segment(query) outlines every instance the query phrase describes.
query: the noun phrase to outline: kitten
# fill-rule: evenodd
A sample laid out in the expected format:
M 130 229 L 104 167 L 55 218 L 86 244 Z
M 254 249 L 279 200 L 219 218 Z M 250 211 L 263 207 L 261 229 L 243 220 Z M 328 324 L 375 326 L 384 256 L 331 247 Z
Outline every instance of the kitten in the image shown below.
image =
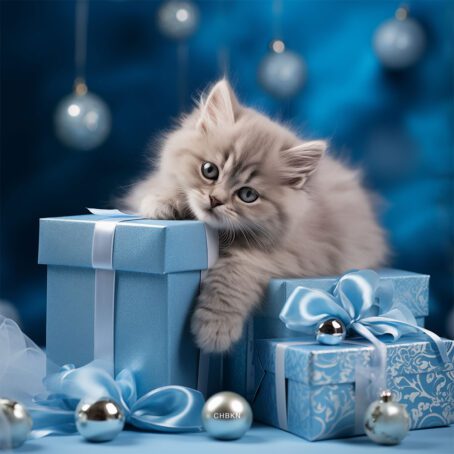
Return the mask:
M 378 267 L 384 262 L 387 252 L 383 231 L 376 222 L 368 194 L 361 186 L 359 174 L 326 154 L 327 143 L 321 140 L 305 141 L 286 128 L 252 109 L 240 105 L 227 81 L 221 80 L 189 115 L 183 118 L 178 128 L 166 136 L 160 154 L 158 168 L 134 186 L 125 199 L 128 208 L 149 218 L 195 218 L 219 229 L 221 236 L 220 258 L 204 280 L 191 325 L 197 344 L 205 351 L 221 352 L 229 349 L 241 336 L 244 320 L 258 306 L 270 277 L 300 277 L 338 274 L 354 268 Z

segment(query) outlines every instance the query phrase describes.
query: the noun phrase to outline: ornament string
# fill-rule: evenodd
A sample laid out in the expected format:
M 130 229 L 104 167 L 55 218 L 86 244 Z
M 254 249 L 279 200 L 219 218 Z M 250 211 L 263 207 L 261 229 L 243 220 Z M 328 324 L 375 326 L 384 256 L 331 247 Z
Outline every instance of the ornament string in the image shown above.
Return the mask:
M 177 45 L 178 74 L 178 88 L 179 108 L 180 112 L 184 111 L 186 103 L 187 84 L 188 66 L 188 45 L 186 41 L 182 40 Z
M 273 21 L 273 25 L 272 29 L 273 33 L 273 40 L 282 40 L 282 20 L 283 4 L 282 0 L 274 0 L 272 5 Z
M 89 0 L 76 0 L 75 23 L 75 75 L 74 88 L 77 94 L 85 94 L 87 90 L 85 79 L 86 58 L 87 52 L 87 34 L 88 24 Z
M 225 77 L 228 78 L 230 61 L 230 55 L 229 48 L 226 41 L 226 36 L 228 36 L 228 27 L 226 26 L 229 22 L 225 19 L 227 16 L 227 7 L 226 0 L 221 0 L 219 3 L 219 13 L 220 25 L 223 31 L 222 35 L 224 38 L 223 42 L 220 44 L 218 52 L 218 65 L 221 77 Z

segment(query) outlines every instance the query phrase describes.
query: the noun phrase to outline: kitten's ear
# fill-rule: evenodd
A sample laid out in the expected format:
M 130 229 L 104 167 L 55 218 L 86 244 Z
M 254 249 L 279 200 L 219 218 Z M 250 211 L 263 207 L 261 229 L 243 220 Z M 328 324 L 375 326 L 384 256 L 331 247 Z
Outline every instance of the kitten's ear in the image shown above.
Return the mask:
M 196 127 L 206 133 L 210 127 L 221 125 L 230 125 L 234 123 L 239 110 L 239 104 L 228 82 L 224 78 L 222 80 L 216 83 L 207 96 L 206 100 L 202 99 L 200 108 L 201 112 L 199 120 Z
M 283 166 L 282 176 L 284 183 L 298 189 L 302 188 L 308 177 L 315 171 L 320 160 L 327 148 L 327 142 L 321 140 L 305 142 L 281 152 L 281 158 Z

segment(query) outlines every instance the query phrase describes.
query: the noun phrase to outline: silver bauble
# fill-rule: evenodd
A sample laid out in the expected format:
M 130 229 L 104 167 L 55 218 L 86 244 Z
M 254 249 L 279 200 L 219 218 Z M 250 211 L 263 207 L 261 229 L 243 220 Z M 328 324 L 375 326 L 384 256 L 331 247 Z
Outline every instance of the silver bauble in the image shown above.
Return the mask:
M 409 18 L 405 18 L 404 20 L 392 19 L 382 24 L 377 30 L 374 37 L 374 48 L 377 55 L 383 65 L 391 69 L 402 69 L 411 66 L 419 60 L 425 50 L 426 44 L 426 38 L 424 30 L 416 20 Z
M 76 427 L 79 432 L 86 440 L 94 442 L 102 442 L 109 441 L 116 437 L 123 429 L 125 422 L 125 417 L 121 409 L 116 402 L 110 399 L 102 399 L 97 401 L 83 400 L 77 406 L 75 414 Z
M 367 408 L 364 421 L 364 426 L 367 436 L 373 441 L 379 444 L 390 445 L 398 444 L 408 433 L 410 425 L 410 421 L 409 416 L 404 406 L 398 403 L 392 401 L 392 394 L 388 391 L 384 391 L 381 395 L 379 400 L 374 402 Z
M 176 39 L 183 39 L 188 37 L 193 34 L 198 24 L 199 14 L 197 7 L 191 1 L 169 0 L 163 3 L 158 12 L 158 24 L 159 28 L 164 35 Z
M 24 443 L 31 431 L 32 427 L 32 419 L 24 406 L 16 401 L 4 398 L 0 398 L 0 450 L 5 449 L 17 448 Z
M 285 50 L 278 52 L 272 52 L 267 55 L 262 62 L 259 68 L 259 81 L 264 89 L 277 98 L 288 98 L 297 94 L 304 84 L 306 77 L 306 66 L 304 60 L 297 54 L 290 51 Z
M 345 339 L 346 335 L 346 329 L 342 321 L 334 318 L 322 321 L 318 326 L 316 332 L 316 338 L 319 343 L 326 345 L 337 345 Z
M 56 134 L 62 142 L 71 147 L 82 150 L 90 150 L 100 145 L 106 138 L 110 132 L 111 124 L 111 118 L 109 110 L 105 102 L 97 96 L 89 92 L 81 94 L 74 93 L 64 98 L 57 107 L 55 117 Z
M 234 440 L 240 438 L 248 431 L 251 426 L 253 418 L 252 411 L 247 401 L 242 397 L 235 393 L 226 391 L 215 394 L 206 401 L 202 411 L 202 423 L 205 430 L 214 438 L 225 440 Z

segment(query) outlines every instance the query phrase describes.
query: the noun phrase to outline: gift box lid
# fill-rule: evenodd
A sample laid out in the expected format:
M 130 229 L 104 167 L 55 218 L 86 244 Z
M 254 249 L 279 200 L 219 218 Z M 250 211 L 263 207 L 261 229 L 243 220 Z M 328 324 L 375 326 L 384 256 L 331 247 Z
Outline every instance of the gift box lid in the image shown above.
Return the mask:
M 208 250 L 206 228 L 205 224 L 198 221 L 152 220 L 144 219 L 117 223 L 114 240 L 113 259 L 113 268 L 117 270 L 161 274 L 175 272 L 206 269 L 208 265 Z M 92 268 L 92 241 L 96 221 L 105 220 L 106 216 L 92 215 L 75 216 L 40 219 L 39 253 L 38 262 L 42 264 Z
M 383 281 L 392 280 L 394 287 L 394 299 L 399 303 L 404 305 L 410 309 L 415 317 L 424 317 L 428 315 L 429 288 L 429 280 L 431 276 L 412 272 L 387 268 L 375 270 Z M 272 318 L 279 318 L 279 314 L 285 302 L 296 287 L 301 286 L 328 291 L 336 284 L 339 276 L 327 276 L 325 277 L 319 277 L 295 279 L 272 279 L 269 284 L 261 309 L 257 314 L 258 317 Z
M 348 383 L 355 383 L 356 364 L 368 365 L 373 348 L 367 340 L 360 338 L 348 339 L 336 346 L 321 345 L 312 338 L 306 337 L 295 338 L 259 340 L 255 341 L 255 355 L 254 360 L 255 366 L 263 372 L 275 373 L 275 362 L 276 348 L 279 342 L 301 342 L 288 346 L 285 353 L 285 372 L 286 378 L 312 386 Z M 454 341 L 443 339 L 447 349 L 449 361 L 444 364 L 431 342 L 425 337 L 417 335 L 405 336 L 394 342 L 384 339 L 380 339 L 387 344 L 387 375 L 396 376 L 427 373 L 442 369 L 452 371 L 454 370 Z

